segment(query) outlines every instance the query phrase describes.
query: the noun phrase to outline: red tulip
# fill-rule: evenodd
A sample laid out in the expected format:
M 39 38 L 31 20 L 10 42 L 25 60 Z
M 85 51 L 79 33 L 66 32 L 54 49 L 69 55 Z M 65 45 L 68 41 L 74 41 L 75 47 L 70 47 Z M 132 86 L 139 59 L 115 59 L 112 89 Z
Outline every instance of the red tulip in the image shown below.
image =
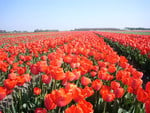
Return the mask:
M 85 95 L 83 93 L 81 88 L 75 88 L 73 92 L 72 91 L 73 99 L 75 102 L 78 102 L 84 99 L 85 97 Z
M 51 82 L 52 78 L 49 74 L 49 76 L 47 75 L 42 75 L 42 82 L 46 84 L 49 84 Z
M 114 64 L 113 65 L 109 65 L 108 70 L 108 72 L 113 73 L 116 71 L 116 68 Z
M 65 89 L 61 88 L 58 90 L 54 90 L 52 93 L 54 103 L 58 106 L 61 107 L 65 106 L 71 102 L 73 98 L 72 95 L 72 93 L 70 92 L 65 91 Z
M 19 56 L 20 60 L 24 60 L 23 61 L 25 60 L 25 56 L 21 55 Z
M 72 106 L 66 109 L 65 112 L 66 113 L 84 113 L 82 109 L 83 108 L 77 107 L 79 106 L 72 105 Z
M 118 80 L 122 80 L 122 79 L 124 75 L 125 71 L 121 70 L 119 70 L 116 75 L 116 79 Z
M 92 70 L 97 71 L 99 70 L 99 66 L 96 65 L 92 67 Z
M 55 104 L 52 98 L 52 94 L 47 94 L 44 99 L 44 103 L 45 107 L 49 110 L 55 109 L 57 105 Z
M 65 90 L 68 92 L 69 92 L 73 93 L 77 87 L 77 85 L 73 83 L 69 83 L 65 86 Z
M 84 95 L 84 98 L 92 96 L 94 93 L 93 89 L 91 87 L 87 86 L 86 85 L 84 89 L 82 89 L 82 95 Z
M 91 83 L 91 80 L 87 77 L 83 76 L 81 79 L 81 84 L 85 86 L 86 86 Z
M 81 109 L 82 107 L 83 113 L 93 113 L 94 112 L 93 107 L 93 105 L 91 103 L 86 101 L 87 100 L 83 100 L 79 102 L 77 106 L 79 106 Z
M 31 72 L 31 73 L 35 75 L 39 74 L 40 71 L 38 66 L 35 64 L 34 64 L 30 66 Z
M 47 60 L 47 56 L 45 55 L 43 56 L 41 56 L 41 60 L 46 61 Z
M 25 73 L 26 69 L 26 67 L 18 67 L 17 71 L 19 75 L 21 75 Z
M 102 81 L 101 81 L 98 79 L 96 79 L 96 80 L 92 82 L 92 88 L 97 91 L 101 89 L 99 88 L 101 88 L 103 84 Z
M 63 62 L 63 59 L 62 58 L 60 59 L 55 59 L 51 60 L 50 65 L 58 67 L 62 67 L 61 66 Z
M 51 74 L 54 79 L 57 80 L 62 80 L 66 77 L 64 72 L 63 69 L 64 68 L 59 68 L 51 70 Z
M 108 93 L 104 93 L 102 96 L 103 100 L 107 102 L 111 102 L 114 101 L 115 97 L 115 94 L 110 92 Z
M 123 68 L 128 68 L 129 66 L 130 65 L 126 62 L 120 62 L 119 65 Z
M 41 89 L 37 87 L 34 87 L 34 93 L 35 95 L 39 95 L 41 93 Z
M 91 70 L 90 75 L 93 77 L 95 77 L 97 73 L 98 72 L 92 71 Z
M 3 87 L 0 87 L 0 101 L 4 99 L 7 95 L 7 89 Z
M 16 79 L 16 73 L 10 73 L 9 75 L 8 73 L 8 78 L 11 79 Z
M 4 86 L 8 89 L 13 89 L 16 85 L 17 84 L 16 80 L 6 79 L 4 81 Z
M 130 84 L 130 72 L 127 72 L 127 73 L 123 75 L 122 79 L 121 79 L 123 84 L 128 85 Z
M 76 68 L 80 67 L 80 63 L 72 63 L 70 64 L 71 68 Z
M 134 93 L 134 91 L 132 87 L 130 85 L 127 90 L 129 93 Z
M 140 87 L 137 91 L 137 100 L 144 103 L 147 101 L 149 96 L 147 92 L 141 88 Z
M 70 63 L 71 63 L 72 57 L 68 55 L 66 56 L 64 56 L 63 60 L 65 61 L 63 62 Z
M 37 71 L 42 72 L 46 73 L 48 68 L 47 61 L 39 61 L 39 63 L 38 61 L 36 65 L 37 65 L 36 69 L 37 67 Z M 37 73 L 38 73 L 39 72 L 37 72 Z
M 146 88 L 145 88 L 148 93 L 150 94 L 150 82 L 147 82 L 146 84 Z
M 134 78 L 139 79 L 141 79 L 143 77 L 143 73 L 138 71 L 134 71 L 132 74 Z
M 17 85 L 20 86 L 21 86 L 25 83 L 25 79 L 24 76 L 17 76 L 16 81 L 17 81 Z
M 131 78 L 131 82 L 130 83 L 132 88 L 134 89 L 138 89 L 140 86 L 141 88 L 141 86 L 143 82 L 141 79 L 137 79 Z
M 106 93 L 109 93 L 111 89 L 111 87 L 104 85 L 103 85 L 100 91 L 101 96 L 102 95 Z
M 81 71 L 80 71 L 76 69 L 75 69 L 71 72 L 73 72 L 75 76 L 76 76 L 74 80 L 78 80 L 79 79 L 81 75 Z
M 28 74 L 23 74 L 22 76 L 24 77 L 25 81 L 26 82 L 30 82 L 32 78 L 33 77 Z
M 65 73 L 66 78 L 68 81 L 72 81 L 76 79 L 76 75 L 72 72 L 68 71 Z
M 124 90 L 124 89 L 120 87 L 121 88 L 118 88 L 114 89 L 114 93 L 116 98 L 122 98 L 122 96 L 123 96 L 125 91 Z
M 111 88 L 114 90 L 120 87 L 120 83 L 116 82 L 117 81 L 112 81 L 111 84 Z
M 65 113 L 93 113 L 94 112 L 92 104 L 84 100 L 82 101 L 81 101 L 76 105 L 77 106 L 73 105 L 65 110 Z
M 145 109 L 146 113 L 150 113 L 150 100 L 147 100 L 145 103 Z
M 34 112 L 35 113 L 47 113 L 47 110 L 44 108 L 36 108 Z
M 106 62 L 98 61 L 99 66 L 101 67 L 105 67 L 109 64 Z

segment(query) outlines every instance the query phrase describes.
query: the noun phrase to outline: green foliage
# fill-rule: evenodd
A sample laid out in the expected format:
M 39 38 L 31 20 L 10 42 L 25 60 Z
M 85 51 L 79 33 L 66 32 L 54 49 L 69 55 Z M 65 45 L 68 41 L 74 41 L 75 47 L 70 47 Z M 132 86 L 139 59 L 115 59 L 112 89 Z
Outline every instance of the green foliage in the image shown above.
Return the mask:
M 114 48 L 115 52 L 116 50 L 118 54 L 121 55 L 125 56 L 129 61 L 129 63 L 135 66 L 138 70 L 143 72 L 144 74 L 145 75 L 149 74 L 150 72 L 150 60 L 147 55 L 144 55 L 140 54 L 140 50 L 136 49 L 132 48 L 134 47 L 129 46 L 127 47 L 118 43 L 119 42 L 114 42 L 107 38 L 104 38 L 104 41 L 110 45 L 110 46 Z M 150 80 L 149 76 L 144 76 L 144 78 L 143 76 L 144 81 L 148 81 Z

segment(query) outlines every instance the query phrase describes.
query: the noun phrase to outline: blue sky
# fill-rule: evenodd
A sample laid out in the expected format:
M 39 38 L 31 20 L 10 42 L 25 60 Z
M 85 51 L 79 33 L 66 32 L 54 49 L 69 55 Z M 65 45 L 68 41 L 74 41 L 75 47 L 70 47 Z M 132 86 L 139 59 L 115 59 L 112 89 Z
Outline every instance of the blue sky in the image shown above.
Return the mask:
M 25 30 L 32 31 L 35 29 L 51 29 L 68 30 L 76 28 L 106 28 L 111 27 L 115 28 L 134 27 L 150 27 L 150 0 L 0 0 L 0 29 L 11 31 L 12 30 Z

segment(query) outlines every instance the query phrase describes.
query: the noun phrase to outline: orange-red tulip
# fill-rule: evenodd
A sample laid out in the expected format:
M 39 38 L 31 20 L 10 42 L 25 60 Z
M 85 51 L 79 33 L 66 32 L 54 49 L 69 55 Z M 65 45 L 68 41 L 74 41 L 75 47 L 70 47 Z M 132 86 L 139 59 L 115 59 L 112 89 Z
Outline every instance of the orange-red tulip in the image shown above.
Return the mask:
M 34 91 L 33 89 L 35 95 L 39 95 L 41 93 L 41 89 L 37 87 L 34 87 Z

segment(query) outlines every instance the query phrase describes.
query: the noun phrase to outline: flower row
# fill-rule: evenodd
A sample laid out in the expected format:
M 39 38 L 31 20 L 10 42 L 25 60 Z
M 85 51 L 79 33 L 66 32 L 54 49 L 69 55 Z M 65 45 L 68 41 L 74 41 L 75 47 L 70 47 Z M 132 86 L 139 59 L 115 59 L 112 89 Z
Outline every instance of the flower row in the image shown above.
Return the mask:
M 148 55 L 150 58 L 150 37 L 149 35 L 145 35 L 129 34 L 119 33 L 103 32 L 95 32 L 97 33 L 112 40 L 113 41 L 118 42 L 123 45 L 126 46 L 131 46 L 131 47 L 139 49 L 141 54 L 144 55 Z

